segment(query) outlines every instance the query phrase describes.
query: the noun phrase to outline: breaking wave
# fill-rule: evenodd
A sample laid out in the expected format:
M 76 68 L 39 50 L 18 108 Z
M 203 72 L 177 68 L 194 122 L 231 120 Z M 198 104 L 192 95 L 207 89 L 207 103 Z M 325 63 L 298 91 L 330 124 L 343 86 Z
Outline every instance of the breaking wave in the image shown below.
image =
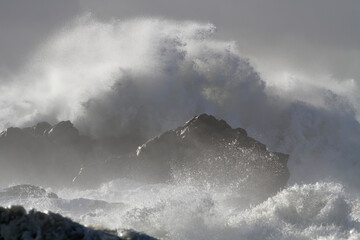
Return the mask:
M 349 96 L 337 94 L 328 89 L 312 86 L 306 83 L 288 91 L 280 88 L 268 87 L 247 59 L 241 56 L 234 42 L 220 41 L 215 39 L 216 29 L 214 25 L 191 22 L 175 22 L 162 19 L 137 19 L 126 21 L 101 22 L 88 15 L 84 15 L 47 40 L 24 70 L 12 76 L 11 81 L 5 81 L 1 86 L 0 106 L 2 110 L 0 114 L 0 127 L 4 128 L 11 125 L 22 126 L 45 120 L 52 122 L 69 119 L 85 134 L 90 134 L 96 137 L 114 135 L 137 139 L 139 143 L 163 131 L 175 127 L 197 114 L 205 112 L 224 119 L 234 127 L 245 127 L 250 134 L 268 145 L 271 149 L 289 153 L 291 157 L 289 162 L 292 182 L 323 179 L 331 176 L 334 178 L 359 187 L 360 126 L 356 118 L 356 110 L 350 100 L 359 97 L 350 90 L 355 86 L 349 83 L 345 85 L 354 95 Z
M 77 191 L 65 189 L 58 192 L 59 198 L 0 199 L 0 205 L 17 204 L 23 204 L 27 209 L 34 208 L 43 211 L 47 210 L 54 211 L 69 217 L 83 224 L 106 227 L 120 231 L 124 228 L 130 228 L 145 232 L 155 237 L 174 240 L 185 239 L 289 239 L 338 239 L 360 239 L 360 196 L 352 193 L 342 185 L 334 182 L 322 182 L 311 184 L 290 186 L 259 205 L 246 208 L 239 207 L 241 203 L 233 193 L 207 191 L 188 185 L 154 184 L 144 184 L 125 179 L 118 179 L 107 183 L 97 189 L 82 191 Z
M 141 141 L 175 127 L 197 114 L 205 112 L 224 119 L 232 126 L 246 128 L 249 134 L 267 145 L 271 150 L 289 153 L 290 182 L 288 187 L 263 203 L 245 209 L 241 207 L 241 197 L 228 192 L 212 192 L 189 185 L 153 184 L 142 184 L 125 179 L 120 179 L 104 184 L 101 188 L 84 191 L 65 189 L 59 192 L 60 199 L 39 198 L 35 199 L 1 199 L 0 205 L 21 204 L 28 208 L 56 211 L 86 224 L 102 224 L 112 228 L 131 228 L 166 239 L 360 239 L 360 199 L 357 193 L 360 188 L 360 125 L 356 117 L 359 111 L 353 103 L 360 94 L 351 90 L 357 84 L 349 82 L 344 86 L 350 95 L 307 83 L 297 85 L 291 90 L 274 85 L 270 86 L 253 67 L 250 60 L 241 55 L 234 42 L 216 40 L 216 27 L 210 23 L 177 22 L 160 19 L 138 19 L 122 21 L 101 22 L 86 14 L 78 19 L 47 40 L 22 72 L 15 73 L 0 85 L 0 127 L 4 129 L 9 126 L 28 126 L 43 120 L 53 123 L 70 119 L 82 133 L 96 137 L 120 136 Z

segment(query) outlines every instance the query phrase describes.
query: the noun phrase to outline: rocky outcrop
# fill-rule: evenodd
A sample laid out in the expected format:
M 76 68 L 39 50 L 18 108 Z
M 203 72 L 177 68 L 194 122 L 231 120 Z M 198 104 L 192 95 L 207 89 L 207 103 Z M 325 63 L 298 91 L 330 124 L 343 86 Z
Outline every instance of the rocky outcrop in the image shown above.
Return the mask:
M 109 137 L 101 139 L 93 139 L 87 136 L 81 135 L 78 130 L 70 121 L 62 121 L 54 125 L 45 122 L 41 122 L 31 127 L 21 128 L 11 127 L 0 133 L 0 162 L 3 166 L 0 169 L 0 181 L 5 185 L 15 182 L 25 182 L 37 185 L 54 186 L 64 186 L 75 185 L 81 187 L 88 187 L 95 186 L 104 181 L 120 176 L 124 167 L 127 163 L 122 161 L 122 155 L 126 156 L 138 146 L 141 142 L 134 144 L 134 140 L 129 140 L 118 137 Z M 80 180 L 77 176 L 80 169 L 84 169 L 84 165 L 87 173 L 85 178 L 81 176 Z M 102 171 L 103 174 L 97 174 Z
M 224 120 L 219 120 L 210 115 L 203 114 L 193 118 L 182 126 L 174 130 L 168 131 L 150 140 L 138 148 L 137 153 L 139 159 L 145 165 L 149 173 L 160 181 L 165 181 L 171 179 L 181 179 L 186 181 L 190 181 L 212 187 L 227 188 L 231 188 L 236 191 L 265 198 L 275 193 L 285 186 L 289 177 L 289 172 L 287 165 L 288 155 L 281 153 L 268 151 L 265 145 L 248 136 L 245 130 L 240 128 L 234 129 L 229 126 Z
M 44 131 L 44 135 L 46 136 L 53 141 L 57 143 L 68 144 L 76 143 L 79 139 L 79 132 L 73 125 L 70 121 L 63 121 L 49 128 Z
M 47 122 L 42 122 L 38 123 L 32 127 L 23 128 L 23 130 L 31 134 L 40 136 L 44 135 L 45 131 L 51 128 L 52 126 Z
M 145 234 L 139 233 L 129 230 L 123 231 L 118 234 L 117 231 L 103 230 L 98 230 L 87 227 L 84 226 L 60 215 L 52 212 L 46 213 L 39 212 L 35 210 L 32 210 L 27 213 L 23 207 L 19 206 L 13 206 L 9 208 L 0 207 L 0 239 L 7 240 L 19 239 L 30 240 L 36 239 L 51 240 L 69 240 L 73 239 L 94 240 L 155 240 L 155 239 Z
M 24 129 L 11 127 L 0 133 L 0 158 L 2 166 L 0 170 L 0 181 L 5 183 L 18 182 L 28 182 L 33 184 L 46 185 L 66 185 L 71 184 L 71 180 L 77 173 L 82 164 L 89 159 L 91 160 L 93 146 L 93 142 L 90 138 L 79 135 L 78 131 L 70 121 L 64 121 L 52 126 L 46 122 L 41 122 L 31 127 L 23 128 Z
M 127 177 L 150 182 L 184 181 L 210 188 L 219 188 L 239 192 L 253 199 L 262 200 L 272 195 L 285 186 L 289 177 L 289 171 L 287 167 L 288 154 L 268 151 L 265 145 L 248 136 L 246 130 L 239 128 L 233 129 L 223 120 L 219 120 L 210 115 L 203 114 L 193 118 L 182 126 L 164 133 L 148 141 L 137 149 L 136 155 L 130 155 L 114 158 L 110 158 L 104 162 L 86 166 L 81 171 L 74 181 L 83 186 L 94 186 L 101 183 L 100 178 L 104 180 L 103 176 L 97 177 L 99 172 L 111 178 L 122 177 Z
M 192 119 L 176 129 L 168 131 L 150 140 L 131 153 L 128 149 L 136 149 L 123 143 L 127 140 L 114 138 L 94 140 L 80 134 L 70 121 L 64 121 L 52 126 L 48 123 L 42 122 L 27 128 L 9 128 L 0 134 L 0 156 L 1 162 L 5 167 L 0 169 L 0 180 L 7 182 L 16 181 L 27 182 L 38 185 L 74 185 L 82 187 L 94 187 L 105 181 L 120 177 L 128 177 L 140 180 L 157 182 L 172 181 L 191 181 L 195 184 L 201 184 L 211 187 L 225 188 L 266 197 L 284 187 L 289 177 L 289 171 L 287 167 L 288 155 L 276 152 L 268 151 L 265 145 L 248 136 L 246 130 L 239 128 L 234 129 L 223 120 L 219 120 L 210 115 L 202 114 Z M 42 181 L 33 182 L 34 176 Z

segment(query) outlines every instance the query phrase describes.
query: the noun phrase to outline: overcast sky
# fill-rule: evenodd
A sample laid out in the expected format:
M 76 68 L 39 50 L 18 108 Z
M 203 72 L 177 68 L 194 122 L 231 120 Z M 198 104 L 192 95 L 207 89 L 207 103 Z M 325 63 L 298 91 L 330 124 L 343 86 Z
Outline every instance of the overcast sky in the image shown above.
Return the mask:
M 214 23 L 218 30 L 217 38 L 236 41 L 240 51 L 250 58 L 265 77 L 276 76 L 276 72 L 286 72 L 302 74 L 314 80 L 321 76 L 330 76 L 337 79 L 353 79 L 360 81 L 360 0 L 220 0 L 184 0 L 178 1 L 162 0 L 32 0 L 0 0 L 0 70 L 4 73 L 16 72 L 19 67 L 23 66 L 32 54 L 49 36 L 77 16 L 90 11 L 94 17 L 106 21 L 112 19 L 125 19 L 137 17 L 161 17 L 179 20 L 191 20 Z

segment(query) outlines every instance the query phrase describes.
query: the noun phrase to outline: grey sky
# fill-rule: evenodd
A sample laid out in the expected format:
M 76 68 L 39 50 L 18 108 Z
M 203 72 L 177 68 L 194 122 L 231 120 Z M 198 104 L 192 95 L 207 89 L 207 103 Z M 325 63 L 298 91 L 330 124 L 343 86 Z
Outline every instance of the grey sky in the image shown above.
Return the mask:
M 298 0 L 184 0 L 180 1 L 158 0 L 60 0 L 0 0 L 0 69 L 11 73 L 24 64 L 33 51 L 50 35 L 77 15 L 86 12 L 92 12 L 95 17 L 105 20 L 114 18 L 119 19 L 125 19 L 137 17 L 162 17 L 180 20 L 191 20 L 214 23 L 218 29 L 218 38 L 236 41 L 241 52 L 253 59 L 258 68 L 266 73 L 270 71 L 292 71 L 305 73 L 310 76 L 329 75 L 339 79 L 345 79 L 349 78 L 360 79 L 360 4 L 360 0 Z
M 72 0 L 64 0 L 60 1 L 50 0 L 34 0 L 30 1 L 24 0 L 0 0 L 0 69 L 12 72 L 18 67 L 24 64 L 33 51 L 34 52 L 38 45 L 42 43 L 44 39 L 54 32 L 66 22 L 70 18 L 80 13 L 79 8 Z

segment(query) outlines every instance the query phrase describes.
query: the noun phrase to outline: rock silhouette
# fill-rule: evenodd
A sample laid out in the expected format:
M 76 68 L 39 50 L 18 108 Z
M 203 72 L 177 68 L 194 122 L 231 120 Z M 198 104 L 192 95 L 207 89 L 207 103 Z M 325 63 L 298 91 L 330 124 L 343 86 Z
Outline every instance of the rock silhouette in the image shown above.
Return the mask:
M 50 212 L 48 213 L 44 213 L 32 210 L 27 213 L 23 207 L 19 206 L 13 206 L 9 208 L 0 207 L 0 239 L 6 240 L 19 239 L 30 240 L 34 239 L 53 240 L 69 240 L 73 239 L 94 240 L 102 239 L 103 240 L 156 240 L 148 235 L 129 230 L 125 230 L 118 235 L 116 231 L 104 230 L 99 230 L 87 227 L 84 226 L 58 214 Z
M 148 141 L 136 150 L 135 146 L 132 152 L 124 149 L 119 142 L 106 139 L 92 139 L 86 136 L 82 136 L 70 121 L 64 121 L 52 126 L 48 123 L 42 122 L 27 128 L 8 128 L 0 134 L 0 155 L 3 167 L 0 171 L 0 180 L 14 180 L 26 182 L 38 185 L 75 185 L 81 187 L 93 187 L 114 178 L 125 177 L 154 182 L 179 181 L 189 181 L 195 184 L 218 188 L 224 188 L 265 198 L 275 193 L 284 187 L 289 177 L 289 171 L 287 167 L 288 154 L 268 151 L 265 145 L 248 136 L 245 130 L 240 128 L 234 129 L 223 120 L 219 120 L 210 115 L 202 114 L 191 119 L 182 126 L 164 133 Z M 36 175 L 35 182 L 29 179 L 33 179 Z
M 268 151 L 265 145 L 248 136 L 245 130 L 240 128 L 234 129 L 229 126 L 224 120 L 219 120 L 212 116 L 206 114 L 202 114 L 193 118 L 182 126 L 174 130 L 168 131 L 150 140 L 138 148 L 137 154 L 141 161 L 147 164 L 146 169 L 153 173 L 161 182 L 171 178 L 171 174 L 188 181 L 192 181 L 196 183 L 220 188 L 229 187 L 234 190 L 265 198 L 275 193 L 285 186 L 289 177 L 289 172 L 287 165 L 288 155 L 281 153 Z
M 22 128 L 24 129 L 11 127 L 0 133 L 0 158 L 2 166 L 0 170 L 0 180 L 5 183 L 18 182 L 25 182 L 40 185 L 67 185 L 71 183 L 71 179 L 77 174 L 78 170 L 85 160 L 91 158 L 92 142 L 90 138 L 79 135 L 78 130 L 74 127 L 70 121 L 64 121 L 52 126 L 46 122 L 39 123 L 32 127 Z

